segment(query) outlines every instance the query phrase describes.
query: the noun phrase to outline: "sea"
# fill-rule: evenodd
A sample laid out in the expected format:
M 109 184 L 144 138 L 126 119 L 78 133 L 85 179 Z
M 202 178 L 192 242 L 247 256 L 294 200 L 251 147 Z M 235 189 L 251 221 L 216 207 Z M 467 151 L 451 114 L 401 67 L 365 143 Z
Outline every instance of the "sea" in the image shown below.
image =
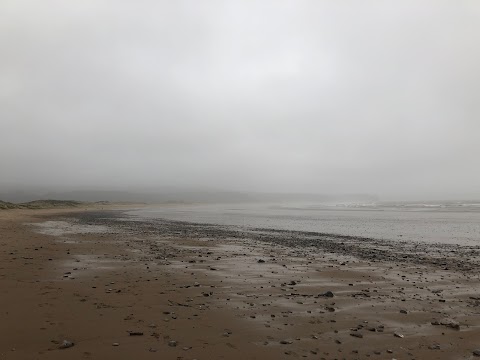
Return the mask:
M 410 241 L 445 244 L 455 244 L 467 246 L 480 246 L 480 202 L 450 201 L 446 202 L 389 202 L 362 204 L 354 203 L 260 203 L 248 204 L 243 203 L 233 204 L 169 204 L 136 209 L 129 211 L 129 215 L 149 219 L 162 219 L 195 223 L 224 225 L 250 229 L 271 229 L 301 231 L 357 236 L 377 239 L 397 241 Z

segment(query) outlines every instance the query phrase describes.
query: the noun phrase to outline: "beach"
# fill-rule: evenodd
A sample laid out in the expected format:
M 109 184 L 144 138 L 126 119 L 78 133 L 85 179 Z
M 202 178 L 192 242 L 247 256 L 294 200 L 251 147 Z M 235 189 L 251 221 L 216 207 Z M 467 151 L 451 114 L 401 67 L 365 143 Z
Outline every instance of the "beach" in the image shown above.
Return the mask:
M 0 359 L 248 359 L 473 359 L 475 350 L 480 348 L 480 275 L 478 270 L 479 246 L 436 245 L 386 241 L 343 235 L 269 229 L 246 231 L 230 226 L 134 217 L 122 210 L 94 210 L 8 210 L 0 212 L 0 259 L 1 308 Z

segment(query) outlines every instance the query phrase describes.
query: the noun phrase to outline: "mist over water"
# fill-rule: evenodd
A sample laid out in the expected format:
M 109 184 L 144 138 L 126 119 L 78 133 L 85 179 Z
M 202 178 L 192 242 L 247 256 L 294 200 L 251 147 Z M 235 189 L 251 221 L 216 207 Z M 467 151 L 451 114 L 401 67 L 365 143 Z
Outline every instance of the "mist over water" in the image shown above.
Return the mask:
M 418 241 L 432 243 L 454 244 L 476 246 L 480 246 L 480 203 L 465 204 L 461 203 L 436 203 L 420 204 L 416 203 L 358 204 L 300 204 L 229 204 L 193 205 L 168 205 L 132 211 L 130 214 L 144 218 L 152 218 L 201 223 L 228 225 L 249 229 L 260 228 L 316 232 L 365 237 L 397 241 Z

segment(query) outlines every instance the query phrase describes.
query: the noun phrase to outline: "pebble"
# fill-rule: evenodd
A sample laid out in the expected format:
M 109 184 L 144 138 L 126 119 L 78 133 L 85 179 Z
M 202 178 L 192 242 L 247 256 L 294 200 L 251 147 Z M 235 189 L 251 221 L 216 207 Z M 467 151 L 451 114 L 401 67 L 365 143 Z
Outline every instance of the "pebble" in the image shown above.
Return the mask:
M 131 336 L 142 336 L 144 335 L 143 332 L 134 331 L 130 331 L 129 334 Z
M 177 341 L 173 340 L 172 340 L 168 342 L 168 346 L 172 347 L 176 347 L 177 345 Z
M 64 340 L 62 344 L 59 347 L 59 349 L 65 349 L 73 347 L 75 345 L 74 342 L 68 340 Z
M 474 357 L 475 356 L 480 357 L 480 348 L 475 350 L 473 352 Z

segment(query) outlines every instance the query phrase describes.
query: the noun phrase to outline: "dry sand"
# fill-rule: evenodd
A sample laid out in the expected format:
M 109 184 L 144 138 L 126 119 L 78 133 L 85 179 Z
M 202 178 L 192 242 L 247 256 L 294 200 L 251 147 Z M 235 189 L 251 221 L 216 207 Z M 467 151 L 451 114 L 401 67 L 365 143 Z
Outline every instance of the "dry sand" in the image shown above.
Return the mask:
M 480 278 L 477 270 L 464 271 L 408 262 L 376 262 L 310 248 L 287 247 L 241 237 L 226 239 L 204 231 L 185 230 L 181 223 L 167 226 L 109 219 L 111 213 L 49 210 L 12 210 L 0 212 L 0 359 L 361 359 L 474 359 L 473 350 L 480 348 Z M 74 347 L 60 349 L 64 340 L 74 342 Z M 334 297 L 319 295 L 331 291 Z

